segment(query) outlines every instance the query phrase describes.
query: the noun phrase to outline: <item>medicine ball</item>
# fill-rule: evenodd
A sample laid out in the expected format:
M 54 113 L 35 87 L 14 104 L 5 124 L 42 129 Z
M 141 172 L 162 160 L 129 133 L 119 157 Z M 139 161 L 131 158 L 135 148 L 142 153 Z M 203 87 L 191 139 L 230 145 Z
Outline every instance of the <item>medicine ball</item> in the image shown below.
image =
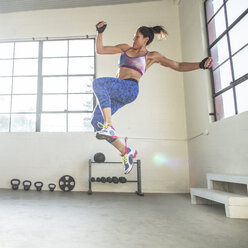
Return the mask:
M 94 161 L 98 163 L 103 163 L 105 160 L 105 155 L 104 154 L 99 152 L 100 153 L 96 153 L 94 156 Z

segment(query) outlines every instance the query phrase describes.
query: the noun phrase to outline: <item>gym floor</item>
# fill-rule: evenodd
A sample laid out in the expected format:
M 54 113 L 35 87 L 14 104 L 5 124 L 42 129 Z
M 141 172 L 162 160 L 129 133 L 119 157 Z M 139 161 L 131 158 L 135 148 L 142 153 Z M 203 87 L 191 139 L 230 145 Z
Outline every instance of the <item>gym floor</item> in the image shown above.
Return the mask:
M 225 217 L 224 206 L 220 205 L 191 205 L 189 194 L 146 194 L 142 197 L 130 193 L 94 193 L 89 197 L 87 193 L 71 192 L 51 192 L 0 190 L 0 248 L 7 248 L 85 248 L 110 247 L 121 248 L 125 247 L 132 248 L 146 247 L 159 248 L 189 248 L 216 248 L 239 248 L 248 248 L 248 220 L 230 219 Z

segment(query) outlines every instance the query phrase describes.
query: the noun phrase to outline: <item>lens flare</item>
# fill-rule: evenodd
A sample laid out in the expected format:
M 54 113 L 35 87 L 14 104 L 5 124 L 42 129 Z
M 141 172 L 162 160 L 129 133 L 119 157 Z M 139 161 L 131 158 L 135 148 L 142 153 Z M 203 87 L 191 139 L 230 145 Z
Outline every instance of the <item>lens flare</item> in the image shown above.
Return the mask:
M 168 159 L 163 155 L 165 154 L 159 153 L 155 154 L 154 153 L 153 160 L 154 164 L 159 165 L 168 165 Z

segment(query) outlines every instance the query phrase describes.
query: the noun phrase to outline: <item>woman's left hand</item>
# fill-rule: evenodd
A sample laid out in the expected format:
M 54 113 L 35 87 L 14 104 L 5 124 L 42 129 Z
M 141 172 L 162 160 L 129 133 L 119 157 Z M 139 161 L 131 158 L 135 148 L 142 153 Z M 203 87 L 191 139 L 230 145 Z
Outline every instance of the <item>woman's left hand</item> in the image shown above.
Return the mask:
M 213 61 L 212 57 L 206 57 L 206 58 L 202 60 L 199 64 L 199 67 L 202 69 L 210 69 L 213 65 Z

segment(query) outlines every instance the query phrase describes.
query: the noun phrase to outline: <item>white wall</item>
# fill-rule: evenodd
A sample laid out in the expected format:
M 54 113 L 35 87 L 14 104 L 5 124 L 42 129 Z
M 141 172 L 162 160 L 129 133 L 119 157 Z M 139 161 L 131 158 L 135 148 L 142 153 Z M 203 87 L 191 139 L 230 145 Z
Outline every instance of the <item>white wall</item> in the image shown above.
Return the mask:
M 143 76 L 140 82 L 140 94 L 137 100 L 119 111 L 113 118 L 113 122 L 120 136 L 129 136 L 129 146 L 136 148 L 139 152 L 138 157 L 142 162 L 143 192 L 188 192 L 188 168 L 186 130 L 185 104 L 183 84 L 183 74 L 155 65 Z M 155 41 L 148 50 L 157 50 L 168 57 L 180 61 L 181 57 L 181 50 L 178 8 L 172 0 L 154 2 L 109 6 L 23 12 L 0 15 L 0 22 L 5 24 L 1 26 L 0 39 L 39 37 L 60 37 L 86 35 L 96 35 L 95 24 L 102 19 L 109 23 L 104 35 L 104 44 L 113 45 L 120 43 L 127 43 L 131 44 L 133 35 L 138 27 L 142 25 L 164 25 L 170 34 L 167 41 Z M 77 180 L 76 191 L 86 191 L 88 186 L 88 159 L 93 157 L 94 153 L 101 151 L 105 153 L 108 161 L 120 161 L 119 152 L 107 143 L 96 140 L 93 133 L 0 133 L 0 188 L 9 188 L 9 182 L 11 178 L 29 179 L 33 181 L 40 180 L 46 183 L 57 182 L 60 177 L 65 174 L 72 175 Z M 115 76 L 117 68 L 118 55 L 97 55 L 97 76 Z M 94 171 L 94 176 L 123 176 L 121 167 L 105 166 L 99 165 L 99 169 Z M 94 190 L 103 191 L 120 191 L 131 192 L 135 190 L 135 185 L 126 184 L 115 187 L 111 185 L 94 185 Z M 127 177 L 131 178 L 135 177 L 135 171 Z
M 248 173 L 248 157 L 247 153 L 248 141 L 248 112 L 219 121 L 211 123 L 207 114 L 212 111 L 211 105 L 212 101 L 211 97 L 210 76 L 208 71 L 198 70 L 200 71 L 184 73 L 184 80 L 186 107 L 187 127 L 188 138 L 194 137 L 205 131 L 205 129 L 209 129 L 209 135 L 202 135 L 189 141 L 189 156 L 190 178 L 190 186 L 195 187 L 202 187 L 206 186 L 206 179 L 205 175 L 208 172 L 239 174 L 243 175 Z M 205 32 L 204 11 L 203 0 L 182 0 L 179 9 L 180 23 L 182 42 L 182 59 L 185 61 L 199 61 L 207 56 L 207 46 Z

